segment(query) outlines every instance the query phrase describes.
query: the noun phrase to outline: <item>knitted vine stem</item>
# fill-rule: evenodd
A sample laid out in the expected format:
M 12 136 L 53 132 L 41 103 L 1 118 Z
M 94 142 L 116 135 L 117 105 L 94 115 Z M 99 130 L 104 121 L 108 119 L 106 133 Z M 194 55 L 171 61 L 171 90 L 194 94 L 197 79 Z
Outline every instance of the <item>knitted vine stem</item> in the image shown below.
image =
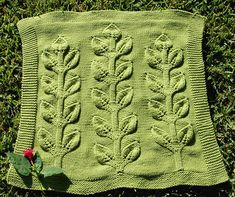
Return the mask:
M 97 81 L 101 82 L 101 81 L 108 85 L 108 91 L 103 89 L 93 88 L 92 93 L 92 98 L 95 104 L 98 109 L 107 111 L 110 115 L 110 122 L 104 118 L 99 116 L 93 116 L 92 123 L 98 136 L 108 138 L 113 141 L 113 150 L 97 142 L 94 147 L 94 153 L 99 163 L 103 165 L 108 165 L 114 167 L 117 172 L 122 172 L 127 164 L 136 160 L 140 154 L 140 145 L 138 141 L 134 140 L 125 146 L 123 147 L 122 141 L 125 136 L 136 132 L 137 128 L 137 116 L 134 114 L 125 115 L 127 116 L 120 120 L 119 113 L 120 111 L 130 105 L 134 92 L 133 88 L 131 86 L 127 86 L 120 88 L 119 85 L 123 80 L 126 80 L 131 77 L 133 69 L 133 65 L 131 61 L 127 59 L 123 60 L 122 56 L 129 54 L 132 50 L 132 38 L 128 37 L 122 38 L 122 33 L 116 25 L 111 24 L 103 30 L 101 37 L 96 36 L 92 38 L 92 42 L 91 44 L 95 54 L 103 60 L 94 60 L 91 65 L 94 73 L 94 77 Z
M 153 45 L 145 49 L 145 58 L 148 64 L 151 68 L 156 69 L 156 73 L 146 73 L 146 82 L 149 88 L 155 95 L 153 98 L 149 99 L 148 106 L 152 114 L 152 117 L 158 121 L 164 121 L 166 126 L 162 127 L 155 125 L 152 126 L 151 131 L 156 142 L 157 143 L 171 151 L 174 155 L 176 168 L 178 170 L 183 170 L 182 155 L 182 149 L 193 141 L 194 134 L 192 125 L 183 119 L 189 114 L 189 103 L 188 99 L 185 95 L 186 83 L 185 75 L 180 69 L 184 62 L 183 53 L 182 49 L 174 49 L 172 41 L 165 34 L 161 34 L 155 41 Z M 176 125 L 178 120 L 180 120 L 180 124 Z
M 78 120 L 80 112 L 80 102 L 75 99 L 74 95 L 76 95 L 80 89 L 80 77 L 77 75 L 69 71 L 77 66 L 79 61 L 79 51 L 75 49 L 71 49 L 64 37 L 60 36 L 51 44 L 51 46 L 43 51 L 41 55 L 41 60 L 47 71 L 46 74 L 41 77 L 40 84 L 45 94 L 40 103 L 40 110 L 43 120 L 49 124 L 48 128 L 44 127 L 39 128 L 38 135 L 39 144 L 44 151 L 51 153 L 54 157 L 54 165 L 62 168 L 62 160 L 65 155 L 78 147 L 80 142 L 80 133 L 77 129 L 71 130 L 65 131 L 68 124 L 74 123 Z

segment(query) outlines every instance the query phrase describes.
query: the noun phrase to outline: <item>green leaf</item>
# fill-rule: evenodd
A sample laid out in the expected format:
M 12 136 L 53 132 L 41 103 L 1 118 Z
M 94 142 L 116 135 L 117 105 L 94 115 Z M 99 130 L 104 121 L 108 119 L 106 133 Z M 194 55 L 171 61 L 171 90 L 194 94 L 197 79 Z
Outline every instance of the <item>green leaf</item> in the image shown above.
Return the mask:
M 106 164 L 110 163 L 113 159 L 113 155 L 110 149 L 107 147 L 100 144 L 95 144 L 94 149 L 94 153 L 96 158 L 100 164 Z
M 186 82 L 185 77 L 183 73 L 177 73 L 177 74 L 171 77 L 171 81 L 170 82 L 171 86 L 174 90 L 175 92 L 178 91 L 179 91 L 185 88 L 186 84 Z
M 174 102 L 173 108 L 173 112 L 179 116 L 177 117 L 183 118 L 181 117 L 185 117 L 188 114 L 189 110 L 189 102 L 187 98 L 186 97 L 182 99 L 181 99 L 175 103 Z
M 151 128 L 151 132 L 154 138 L 155 142 L 164 147 L 168 149 L 173 152 L 174 152 L 174 148 L 172 144 L 172 140 L 168 133 L 164 130 L 156 126 L 154 126 Z
M 121 121 L 120 126 L 121 131 L 125 134 L 131 134 L 135 132 L 137 128 L 137 119 L 136 115 L 131 115 L 125 118 Z
M 79 61 L 80 55 L 78 50 L 75 50 L 68 52 L 69 53 L 65 56 L 64 61 L 64 65 L 66 66 L 66 70 L 69 70 L 77 66 Z
M 100 90 L 96 88 L 94 88 L 91 93 L 92 98 L 94 103 L 98 109 L 107 110 L 108 110 L 109 100 L 107 96 L 106 97 L 106 93 L 101 90 Z
M 117 26 L 114 24 L 112 23 L 106 27 L 103 31 L 104 32 L 102 32 L 104 36 L 110 38 L 114 38 L 116 41 L 119 37 L 120 39 L 121 33 L 121 32 Z
M 45 76 L 42 76 L 41 81 L 42 87 L 45 93 L 48 94 L 56 95 L 57 84 L 55 82 L 53 78 L 47 75 L 43 75 Z
M 103 137 L 107 137 L 112 139 L 112 131 L 111 127 L 106 120 L 98 116 L 94 116 L 92 120 L 93 127 L 94 127 L 98 136 Z
M 115 73 L 115 74 L 118 78 L 119 81 L 121 81 L 130 77 L 133 71 L 133 66 L 131 61 L 127 61 L 117 66 Z
M 181 129 L 180 130 L 177 134 L 177 137 L 180 143 L 184 145 L 188 145 L 193 139 L 194 135 L 193 128 L 191 124 L 189 124 Z
M 44 151 L 49 152 L 54 148 L 55 144 L 54 140 L 50 132 L 48 131 L 44 128 L 40 128 L 37 135 L 38 140 L 41 147 Z
M 123 148 L 122 153 L 123 159 L 124 157 L 126 161 L 131 162 L 135 161 L 140 155 L 141 151 L 139 142 L 138 141 L 134 141 Z
M 101 56 L 105 54 L 105 53 L 108 49 L 108 45 L 106 41 L 104 40 L 106 39 L 101 39 L 97 37 L 93 37 L 92 40 L 91 45 L 93 49 L 95 54 Z
M 181 66 L 183 63 L 183 51 L 180 49 L 176 49 L 172 51 L 169 53 L 168 59 L 168 63 L 170 63 L 172 68 L 175 67 Z
M 148 48 L 145 50 L 145 54 L 144 56 L 146 61 L 149 66 L 153 68 L 157 68 L 162 69 L 161 62 L 162 62 L 162 58 L 160 52 L 158 51 L 156 51 L 150 48 Z
M 147 84 L 151 91 L 152 90 L 154 92 L 161 92 L 162 88 L 163 88 L 163 84 L 159 81 L 155 75 L 148 73 L 146 76 L 146 80 Z
M 127 37 L 123 39 L 117 43 L 117 47 L 116 48 L 117 52 L 117 56 L 125 55 L 126 54 L 130 53 L 131 49 L 132 51 L 133 42 L 131 37 Z
M 58 175 L 63 174 L 63 172 L 62 168 L 58 167 L 48 167 L 42 171 L 41 174 L 43 174 L 44 178 L 45 178 Z
M 68 123 L 72 123 L 76 121 L 77 121 L 77 120 L 79 116 L 81 107 L 79 102 L 75 102 L 75 103 L 70 104 L 65 107 L 64 112 L 64 116 Z
M 126 88 L 122 90 L 117 93 L 117 102 L 119 105 L 121 109 L 127 106 L 131 103 L 133 96 L 133 88 L 131 87 L 127 87 L 129 88 Z
M 70 133 L 65 135 L 63 139 L 62 146 L 67 149 L 68 153 L 69 152 L 75 149 L 79 146 L 80 140 L 80 133 L 76 128 L 74 131 Z
M 39 174 L 43 168 L 43 162 L 40 155 L 38 151 L 36 151 L 35 156 L 35 162 L 34 162 L 36 169 L 36 170 Z
M 165 106 L 163 104 L 165 97 L 160 94 L 159 95 L 158 93 L 159 97 L 154 97 L 156 98 L 149 99 L 148 106 L 149 109 L 154 119 L 159 120 L 161 120 L 164 115 L 165 115 L 166 111 Z
M 167 50 L 172 47 L 172 43 L 168 36 L 164 35 L 166 34 L 162 34 L 156 39 L 155 43 L 154 43 L 156 48 L 161 51 L 162 49 L 166 49 Z
M 57 66 L 58 62 L 56 56 L 53 52 L 50 52 L 46 50 L 41 54 L 41 60 L 46 69 L 51 70 L 52 70 L 56 71 L 55 67 Z
M 80 77 L 76 75 L 67 80 L 65 82 L 64 88 L 66 92 L 66 97 L 75 93 L 79 90 L 81 85 L 80 81 Z
M 51 46 L 56 50 L 60 51 L 64 51 L 68 48 L 68 44 L 66 40 L 65 40 L 63 36 L 59 36 L 52 44 Z
M 54 120 L 56 116 L 56 111 L 54 106 L 50 103 L 44 100 L 42 100 L 40 104 L 41 113 L 44 120 L 48 122 L 48 123 L 52 123 Z
M 93 72 L 94 78 L 98 81 L 102 81 L 104 80 L 107 75 L 108 77 L 109 72 L 104 66 L 102 63 L 103 62 L 96 61 L 92 61 L 91 68 Z
M 21 175 L 25 176 L 29 176 L 31 174 L 32 168 L 31 170 L 31 165 L 28 159 L 22 155 L 17 154 L 13 153 L 8 153 L 7 155 L 10 161 L 13 165 L 17 172 Z

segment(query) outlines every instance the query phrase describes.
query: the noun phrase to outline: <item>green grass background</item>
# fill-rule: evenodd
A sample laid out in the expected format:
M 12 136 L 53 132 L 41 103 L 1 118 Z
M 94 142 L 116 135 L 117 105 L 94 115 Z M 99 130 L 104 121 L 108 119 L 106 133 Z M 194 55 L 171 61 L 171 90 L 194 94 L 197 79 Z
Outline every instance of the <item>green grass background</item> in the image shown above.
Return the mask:
M 38 197 L 45 196 L 65 196 L 65 194 L 51 192 L 29 191 L 22 190 L 11 186 L 6 183 L 6 175 L 9 167 L 9 163 L 6 158 L 6 153 L 13 150 L 19 124 L 22 66 L 22 48 L 18 30 L 16 24 L 20 19 L 38 15 L 51 11 L 58 10 L 67 10 L 80 12 L 92 10 L 104 10 L 108 9 L 133 11 L 150 10 L 156 10 L 170 8 L 180 9 L 200 14 L 207 17 L 204 34 L 203 47 L 203 56 L 205 64 L 209 104 L 218 142 L 230 180 L 229 182 L 215 186 L 209 187 L 195 187 L 183 186 L 162 190 L 151 190 L 119 189 L 98 194 L 95 196 L 198 196 L 202 197 L 207 196 L 213 197 L 222 196 L 235 196 L 235 158 L 235 87 L 234 82 L 235 76 L 234 72 L 235 68 L 235 36 L 234 38 L 235 27 L 234 0 L 163 0 L 161 1 L 151 0 L 50 0 L 0 0 L 0 68 L 0 196 L 34 196 Z

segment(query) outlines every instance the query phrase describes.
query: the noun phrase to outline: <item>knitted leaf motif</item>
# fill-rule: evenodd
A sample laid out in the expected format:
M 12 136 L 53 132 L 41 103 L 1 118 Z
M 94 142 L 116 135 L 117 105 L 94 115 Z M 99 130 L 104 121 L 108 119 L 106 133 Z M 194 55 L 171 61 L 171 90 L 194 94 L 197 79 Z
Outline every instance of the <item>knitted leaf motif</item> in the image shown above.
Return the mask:
M 125 147 L 123 148 L 122 153 L 123 158 L 125 158 L 125 161 L 131 162 L 136 160 L 140 155 L 141 151 L 140 149 L 140 145 L 138 141 L 135 141 L 129 144 Z
M 146 81 L 149 88 L 151 90 L 154 92 L 161 92 L 163 87 L 163 86 L 162 82 L 159 81 L 155 75 L 148 73 L 146 76 Z
M 64 112 L 64 118 L 68 121 L 66 122 L 71 123 L 77 120 L 79 116 L 80 112 L 80 103 L 78 102 L 74 102 L 76 103 L 69 104 L 69 105 L 65 107 Z
M 131 134 L 135 132 L 137 128 L 137 117 L 136 115 L 133 115 L 129 116 L 125 118 L 120 122 L 120 126 L 121 130 L 124 134 Z
M 186 84 L 186 82 L 184 74 L 180 72 L 181 73 L 178 73 L 171 78 L 170 84 L 171 86 L 175 93 L 176 92 L 177 92 L 185 88 Z
M 183 61 L 183 51 L 181 50 L 176 49 L 174 50 L 173 51 L 169 53 L 168 60 L 168 62 L 171 66 L 171 68 L 177 67 L 182 65 Z
M 131 103 L 133 95 L 133 93 L 134 93 L 132 88 L 131 87 L 127 87 L 129 88 L 126 88 L 122 90 L 117 93 L 117 103 L 119 104 L 120 108 L 123 108 L 127 106 Z
M 79 146 L 80 140 L 80 133 L 79 131 L 75 129 L 76 130 L 74 130 L 68 134 L 64 136 L 63 140 L 62 145 L 66 150 L 67 148 L 67 152 L 69 152 L 75 149 Z
M 64 63 L 66 70 L 69 70 L 75 67 L 78 63 L 80 57 L 79 52 L 78 50 L 74 50 L 70 52 L 65 56 L 64 61 Z
M 69 47 L 67 41 L 63 38 L 65 37 L 60 36 L 55 40 L 56 41 L 52 43 L 51 47 L 55 50 L 60 51 L 64 51 Z
M 108 70 L 106 69 L 102 63 L 103 62 L 93 61 L 92 62 L 91 67 L 93 72 L 94 78 L 98 81 L 104 81 L 105 79 L 109 74 Z
M 161 35 L 156 39 L 154 43 L 156 48 L 156 49 L 160 50 L 160 51 L 164 49 L 167 50 L 173 46 L 172 42 L 167 35 L 163 34 Z
M 56 67 L 58 63 L 56 57 L 57 59 L 56 54 L 50 52 L 46 50 L 44 51 L 43 51 L 41 56 L 41 60 L 44 65 L 46 69 L 55 71 L 56 72 L 57 72 L 56 68 L 54 67 Z
M 43 119 L 49 123 L 53 123 L 51 122 L 55 121 L 56 114 L 56 110 L 54 106 L 51 103 L 44 100 L 42 100 L 40 106 L 42 113 L 42 115 Z
M 119 81 L 121 81 L 128 78 L 132 75 L 133 70 L 133 66 L 131 61 L 128 61 L 124 62 L 117 66 L 115 74 L 117 76 Z
M 66 92 L 65 94 L 67 98 L 70 94 L 71 95 L 75 93 L 79 90 L 81 86 L 80 77 L 76 75 L 73 76 L 69 79 L 66 81 L 65 82 L 64 88 Z
M 153 118 L 157 120 L 161 120 L 164 115 L 165 115 L 166 111 L 164 103 L 165 103 L 165 96 L 161 94 L 156 94 L 154 98 L 149 99 L 148 106 L 149 109 L 151 113 Z
M 158 51 L 156 51 L 150 48 L 147 48 L 145 51 L 145 58 L 149 66 L 153 68 L 157 68 L 162 69 L 161 65 L 162 61 L 160 52 Z
M 49 75 L 44 75 L 43 77 L 42 75 L 41 81 L 42 87 L 44 91 L 46 94 L 50 94 L 55 96 L 56 95 L 57 85 L 52 77 L 48 76 Z
M 183 120 L 181 120 L 181 125 L 183 121 L 187 126 L 179 130 L 175 127 L 179 119 L 187 117 L 189 113 L 189 101 L 184 91 L 186 90 L 187 83 L 185 75 L 182 71 L 178 71 L 184 63 L 184 54 L 182 49 L 174 48 L 174 44 L 170 38 L 165 34 L 161 34 L 155 41 L 153 46 L 146 48 L 145 53 L 145 58 L 148 65 L 155 70 L 158 74 L 147 73 L 146 78 L 146 83 L 148 87 L 156 96 L 150 99 L 149 98 L 148 107 L 153 118 L 159 121 L 164 121 L 165 125 L 164 130 L 154 125 L 151 130 L 153 136 L 156 142 L 163 147 L 167 148 L 169 150 L 174 154 L 175 162 L 177 170 L 182 170 L 183 168 L 181 152 L 185 145 L 189 145 L 193 138 L 194 134 L 193 128 L 190 124 Z
M 50 132 L 44 128 L 40 128 L 38 132 L 38 136 L 37 137 L 40 145 L 43 150 L 47 152 L 51 152 L 55 145 L 55 141 Z
M 131 38 L 130 37 L 126 37 L 128 38 L 123 39 L 119 42 L 117 44 L 117 48 L 116 46 L 117 52 L 117 56 L 121 56 L 129 53 L 132 49 L 132 47 L 133 43 Z
M 94 52 L 96 55 L 100 55 L 100 56 L 104 54 L 105 54 L 105 53 L 108 49 L 108 44 L 101 39 L 96 37 L 95 36 L 92 40 L 92 47 L 94 51 Z
M 43 150 L 51 153 L 54 157 L 54 164 L 57 168 L 62 166 L 62 160 L 64 156 L 71 151 L 75 150 L 79 146 L 80 138 L 80 133 L 77 129 L 69 132 L 65 132 L 66 128 L 68 124 L 76 123 L 79 119 L 80 111 L 81 109 L 80 102 L 76 100 L 71 101 L 71 98 L 74 98 L 74 95 L 78 93 L 81 87 L 81 81 L 79 75 L 75 74 L 71 74 L 70 70 L 76 68 L 79 62 L 80 56 L 79 50 L 71 48 L 66 40 L 63 36 L 58 36 L 58 38 L 52 43 L 50 47 L 45 49 L 41 55 L 41 61 L 44 66 L 50 73 L 50 75 L 43 75 L 41 78 L 41 86 L 45 93 L 48 94 L 54 95 L 53 103 L 45 99 L 41 101 L 40 106 L 40 110 L 42 118 L 52 126 L 51 128 L 55 128 L 55 131 L 51 132 L 57 137 L 53 138 L 51 133 L 45 128 L 39 128 L 38 135 L 38 140 L 40 145 Z M 70 102 L 67 102 L 67 97 Z
M 182 143 L 180 144 L 187 145 L 193 140 L 194 135 L 192 125 L 189 124 L 183 128 L 177 133 L 177 136 L 178 140 Z
M 94 88 L 92 91 L 92 98 L 96 107 L 103 110 L 107 110 L 108 108 L 109 100 L 106 94 L 106 93 L 101 90 Z
M 160 127 L 154 126 L 151 129 L 151 131 L 156 142 L 160 145 L 168 149 L 173 152 L 174 150 L 174 148 L 172 144 L 172 139 L 166 131 L 159 128 Z
M 133 87 L 127 85 L 123 87 L 121 86 L 121 82 L 125 80 L 127 81 L 132 75 L 133 71 L 133 65 L 132 61 L 128 59 L 128 55 L 124 60 L 123 56 L 125 56 L 132 52 L 133 44 L 132 38 L 128 36 L 123 37 L 119 28 L 114 24 L 110 24 L 102 31 L 102 35 L 98 37 L 96 36 L 93 37 L 91 43 L 94 53 L 98 56 L 103 56 L 102 61 L 97 58 L 99 60 L 93 60 L 91 66 L 95 80 L 99 82 L 105 83 L 105 88 L 101 89 L 95 88 L 92 89 L 91 94 L 92 99 L 96 107 L 101 110 L 105 110 L 109 115 L 111 119 L 110 121 L 98 116 L 93 116 L 92 120 L 92 124 L 96 132 L 99 137 L 108 138 L 112 140 L 113 148 L 112 150 L 100 144 L 96 144 L 94 147 L 94 154 L 100 164 L 112 166 L 116 171 L 116 173 L 123 172 L 126 165 L 136 160 L 140 155 L 141 151 L 139 143 L 131 143 L 122 150 L 122 141 L 124 137 L 137 131 L 137 115 L 124 114 L 122 119 L 119 118 L 119 112 L 123 109 L 128 107 L 131 103 L 134 95 L 134 91 Z
M 106 120 L 98 116 L 94 116 L 92 120 L 93 127 L 94 127 L 98 136 L 103 137 L 107 137 L 112 139 L 113 138 L 112 133 L 112 129 L 111 127 Z
M 189 110 L 189 103 L 187 98 L 184 98 L 180 100 L 175 103 L 173 108 L 173 112 L 181 118 L 187 115 Z
M 111 24 L 107 26 L 103 31 L 104 32 L 102 32 L 105 37 L 113 39 L 112 38 L 115 40 L 119 39 L 121 36 L 122 35 L 121 32 L 118 27 L 114 24 Z
M 111 161 L 112 161 L 113 157 L 112 151 L 107 147 L 104 146 L 100 144 L 95 144 L 94 149 L 94 153 L 97 159 L 100 164 L 106 164 L 110 165 Z

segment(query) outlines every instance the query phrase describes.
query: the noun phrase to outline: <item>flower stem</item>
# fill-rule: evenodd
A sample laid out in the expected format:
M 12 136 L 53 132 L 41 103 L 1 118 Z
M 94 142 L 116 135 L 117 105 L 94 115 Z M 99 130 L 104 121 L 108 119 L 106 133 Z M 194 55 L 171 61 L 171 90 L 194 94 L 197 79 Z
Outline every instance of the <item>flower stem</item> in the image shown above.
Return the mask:
M 62 149 L 62 143 L 64 127 L 65 127 L 64 122 L 63 114 L 64 106 L 64 83 L 65 71 L 64 73 L 63 69 L 59 69 L 57 81 L 57 113 L 56 130 L 56 151 L 57 153 L 61 153 Z M 56 165 L 54 166 L 62 167 L 62 156 L 56 156 L 54 164 Z M 63 58 L 58 58 L 58 62 L 60 68 L 61 67 L 63 66 Z M 59 52 L 58 56 L 62 57 L 62 56 Z

